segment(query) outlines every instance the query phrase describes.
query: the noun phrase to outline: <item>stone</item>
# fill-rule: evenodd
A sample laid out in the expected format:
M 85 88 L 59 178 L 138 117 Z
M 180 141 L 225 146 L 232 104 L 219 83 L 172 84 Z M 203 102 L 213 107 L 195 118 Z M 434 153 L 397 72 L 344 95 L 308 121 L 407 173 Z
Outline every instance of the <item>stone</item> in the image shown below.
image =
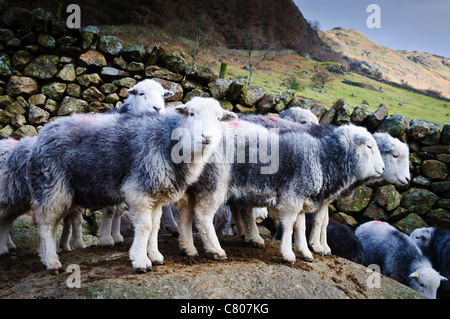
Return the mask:
M 78 61 L 78 65 L 84 67 L 103 67 L 107 66 L 107 63 L 105 57 L 101 52 L 93 50 L 90 50 L 80 56 Z
M 292 102 L 295 97 L 296 90 L 288 89 L 279 96 L 279 100 L 285 105 L 286 108 Z
M 238 103 L 235 106 L 237 110 L 241 113 L 246 114 L 251 113 L 255 113 L 256 111 L 256 106 L 251 107 L 247 107 Z
M 143 63 L 142 62 L 138 62 L 132 61 L 134 62 L 129 63 L 127 69 L 129 72 L 136 73 L 142 73 L 144 71 L 145 67 Z
M 91 73 L 89 74 L 84 74 L 80 76 L 77 77 L 77 80 L 80 85 L 87 87 L 94 85 L 98 85 L 103 83 L 103 81 L 99 75 L 98 73 Z
M 335 114 L 336 114 L 336 110 L 334 108 L 330 108 L 322 117 L 319 122 L 321 123 L 319 124 L 331 124 L 333 122 Z
M 387 221 L 389 217 L 384 209 L 379 206 L 373 201 L 371 201 L 369 205 L 365 211 L 362 216 L 363 218 L 371 220 L 380 220 Z
M 99 37 L 100 31 L 100 29 L 96 26 L 94 26 L 90 25 L 92 26 L 87 26 L 83 28 L 80 30 L 81 40 L 81 47 L 85 50 L 89 49 L 90 47 L 96 43 Z
M 27 65 L 24 70 L 24 75 L 44 80 L 48 80 L 55 76 L 58 71 L 59 56 L 55 55 L 40 55 Z
M 15 52 L 12 59 L 12 62 L 15 67 L 19 69 L 23 69 L 26 65 L 32 61 L 34 57 L 31 53 L 25 50 L 19 50 Z
M 220 100 L 226 97 L 228 92 L 229 87 L 231 83 L 231 81 L 223 79 L 218 79 L 214 81 L 213 81 L 208 84 L 209 90 L 211 94 L 215 99 Z
M 411 126 L 406 130 L 406 134 L 410 137 L 420 142 L 424 145 L 433 145 L 439 143 L 442 126 L 439 124 L 433 123 L 429 121 L 418 119 L 412 119 L 409 124 Z
M 333 214 L 331 217 L 332 219 L 341 224 L 344 224 L 354 228 L 358 225 L 358 223 L 355 218 L 349 215 L 342 212 L 340 212 Z
M 385 133 L 389 133 L 392 136 L 397 138 L 403 135 L 408 127 L 409 125 L 405 115 L 396 114 L 386 118 L 378 127 L 377 132 Z
M 14 102 L 14 100 L 11 96 L 7 95 L 1 95 L 0 98 L 0 109 L 3 109 L 9 105 Z
M 113 56 L 118 56 L 122 53 L 124 45 L 123 41 L 119 38 L 115 36 L 101 36 L 98 43 L 97 48 L 97 50 L 101 51 L 103 53 Z
M 120 100 L 119 96 L 115 93 L 110 93 L 112 94 L 108 94 L 105 98 L 105 102 L 107 103 L 111 103 L 115 104 L 116 103 Z
M 450 164 L 450 154 L 436 154 L 436 159 L 440 161 L 445 163 Z
M 8 27 L 14 30 L 21 29 L 29 30 L 33 30 L 36 20 L 32 13 L 28 10 L 20 7 L 10 7 L 1 15 L 0 20 L 0 24 Z
M 183 103 L 186 103 L 194 97 L 210 97 L 210 95 L 209 93 L 197 88 L 196 89 L 189 91 L 185 96 L 183 100 Z
M 161 66 L 167 69 L 172 72 L 183 75 L 185 75 L 185 71 L 190 65 L 180 53 L 176 52 L 168 52 L 166 53 L 160 57 L 160 61 L 159 62 Z
M 216 71 L 208 67 L 207 67 L 188 66 L 185 70 L 186 75 L 189 79 L 193 79 L 200 82 L 204 84 L 207 84 L 219 78 L 219 73 Z
M 76 79 L 76 72 L 75 65 L 70 63 L 63 66 L 59 72 L 57 73 L 56 77 L 64 81 L 71 82 L 75 81 Z
M 419 215 L 423 215 L 427 213 L 434 205 L 438 201 L 439 197 L 435 194 L 425 189 L 417 188 L 414 187 L 407 190 L 406 192 L 402 193 L 402 199 L 400 205 L 405 208 L 411 212 Z
M 432 209 L 425 217 L 426 221 L 432 226 L 443 228 L 449 230 L 450 230 L 450 212 L 442 208 L 438 208 L 436 209 Z
M 79 113 L 85 113 L 88 109 L 88 102 L 87 102 L 83 100 L 72 97 L 66 96 L 61 103 L 60 107 L 57 113 L 57 115 L 61 116 L 74 114 Z
M 339 99 L 334 103 L 332 107 L 337 111 L 343 106 L 346 105 L 346 102 L 344 98 L 341 98 Z
M 92 86 L 82 92 L 82 97 L 89 102 L 100 102 L 104 100 L 105 98 L 105 97 L 101 91 L 96 88 L 97 87 Z
M 126 61 L 130 62 L 135 61 L 140 62 L 144 62 L 145 57 L 147 53 L 143 45 L 139 44 L 140 45 L 129 45 L 124 48 L 122 52 L 122 56 Z
M 111 103 L 105 103 L 96 101 L 89 104 L 89 112 L 101 113 L 114 108 L 114 105 Z
M 429 180 L 423 176 L 420 175 L 415 177 L 412 180 L 412 184 L 420 187 L 427 188 L 429 187 L 431 183 L 430 180 Z
M 389 222 L 392 223 L 400 220 L 406 217 L 409 213 L 407 209 L 402 207 L 397 207 L 399 208 L 395 209 L 389 217 Z
M 37 39 L 38 44 L 39 44 L 45 48 L 48 49 L 54 49 L 56 46 L 56 42 L 52 35 L 43 33 L 40 33 Z
M 355 190 L 351 196 L 345 197 L 341 197 L 337 199 L 336 204 L 337 209 L 344 212 L 353 212 L 351 213 L 359 212 L 366 208 L 370 201 L 373 193 L 373 191 L 370 187 L 364 186 L 360 186 Z
M 238 101 L 242 104 L 246 106 L 252 107 L 253 106 L 266 94 L 267 94 L 267 90 L 266 89 L 259 86 L 250 85 L 243 88 L 238 98 Z
M 358 124 L 362 123 L 366 117 L 370 114 L 369 106 L 366 104 L 361 104 L 363 105 L 356 106 L 353 111 L 350 118 L 352 123 Z
M 428 227 L 428 224 L 418 215 L 414 213 L 412 213 L 392 225 L 402 232 L 408 234 L 406 235 L 410 235 L 414 230 L 415 229 L 424 227 Z
M 445 123 L 443 126 L 441 134 L 441 143 L 444 144 L 450 144 L 450 123 Z
M 41 106 L 45 105 L 46 99 L 47 99 L 45 95 L 41 93 L 39 94 L 37 94 L 30 96 L 29 100 L 28 98 L 28 103 L 31 104 L 38 106 Z
M 233 81 L 232 81 L 229 87 L 228 93 L 227 95 L 227 99 L 231 102 L 235 101 L 236 99 L 240 94 L 243 89 L 247 84 L 247 81 L 242 79 L 237 79 Z
M 319 123 L 323 116 L 327 111 L 324 106 L 317 104 L 313 104 L 310 109 L 313 114 L 315 114 L 319 121 Z
M 448 170 L 446 164 L 436 160 L 430 159 L 432 160 L 424 160 L 421 165 L 421 171 L 424 176 L 429 179 L 434 180 L 440 179 L 442 180 L 446 178 L 448 174 Z
M 233 110 L 233 106 L 232 103 L 227 100 L 221 100 L 219 101 L 220 103 L 222 108 L 228 111 L 232 111 Z
M 11 39 L 15 37 L 13 30 L 9 29 L 0 28 L 0 42 L 2 42 L 6 43 L 11 40 Z
M 100 90 L 105 94 L 109 94 L 117 92 L 118 88 L 117 86 L 111 83 L 105 83 L 100 86 Z
M 167 80 L 176 82 L 180 82 L 183 80 L 183 76 L 179 74 L 170 71 L 164 68 L 162 68 L 156 65 L 151 65 L 145 68 L 145 76 L 147 77 L 154 78 L 154 77 Z
M 450 145 L 434 144 L 436 145 L 428 146 L 422 146 L 422 150 L 425 152 L 434 154 L 445 153 L 450 153 Z
M 127 77 L 129 76 L 129 72 L 117 69 L 118 68 L 110 67 L 103 67 L 101 71 L 101 76 L 107 78 L 114 78 Z
M 12 114 L 4 110 L 0 110 L 0 124 L 2 125 L 6 125 L 10 124 L 12 119 L 14 116 L 14 114 Z
M 11 133 L 11 137 L 16 139 L 20 139 L 27 136 L 30 137 L 37 136 L 38 134 L 38 133 L 35 127 L 31 125 L 24 125 L 16 130 L 12 135 Z
M 2 52 L 1 54 L 0 52 L 0 76 L 3 77 L 7 77 L 11 75 L 12 73 L 12 64 L 11 60 L 9 56 L 6 52 Z
M 25 108 L 29 107 L 28 106 L 28 104 L 22 97 L 18 97 L 22 99 L 18 99 L 11 104 L 6 107 L 5 110 L 7 112 L 10 114 L 15 115 L 25 114 L 26 113 Z
M 17 129 L 17 128 L 22 127 L 27 123 L 26 119 L 24 115 L 15 115 L 11 120 L 11 125 L 13 125 L 13 127 Z
M 31 124 L 46 124 L 50 117 L 50 113 L 32 104 L 31 103 L 29 110 L 28 117 Z
M 18 76 L 14 75 L 10 77 L 6 90 L 7 94 L 14 96 L 20 95 L 23 96 L 29 96 L 38 93 L 39 91 L 38 85 L 36 81 L 30 77 Z
M 450 192 L 450 181 L 440 181 L 438 182 L 433 182 L 431 185 L 431 190 L 434 192 L 439 193 L 443 193 Z
M 309 101 L 308 100 L 302 97 L 298 96 L 294 96 L 294 97 L 288 105 L 288 108 L 295 107 L 299 107 L 303 109 L 309 109 L 307 101 Z
M 46 103 L 44 107 L 44 109 L 53 114 L 57 111 L 59 106 L 57 102 L 55 100 L 51 99 L 47 99 Z M 54 119 L 53 117 L 52 119 Z M 69 85 L 70 87 L 70 84 Z
M 58 82 L 51 82 L 53 83 L 49 83 L 42 86 L 41 91 L 44 94 L 48 97 L 55 100 L 61 100 L 66 90 L 67 86 L 67 84 Z
M 137 82 L 136 80 L 130 77 L 126 77 L 124 78 L 123 78 L 113 81 L 114 86 L 115 85 L 124 87 L 129 88 L 133 87 Z
M 265 95 L 258 101 L 257 106 L 258 113 L 265 114 L 270 112 L 273 111 L 273 110 L 275 106 L 278 102 L 278 98 L 275 94 L 271 93 Z
M 378 109 L 368 116 L 365 119 L 361 124 L 366 127 L 369 131 L 373 133 L 382 122 L 388 115 L 388 109 L 386 105 L 382 104 L 378 107 Z
M 81 87 L 78 85 L 74 83 L 69 83 L 66 90 L 66 94 L 73 97 L 80 97 L 81 93 Z
M 349 123 L 350 121 L 351 109 L 349 108 L 351 107 L 346 104 L 344 104 L 340 109 L 336 111 L 336 114 L 334 118 L 334 123 L 337 125 L 345 125 Z
M 13 134 L 15 129 L 14 128 L 12 125 L 6 125 L 5 127 L 0 130 L 0 138 L 5 138 L 9 137 Z
M 161 47 L 155 46 L 150 53 L 149 58 L 148 56 L 146 63 L 145 61 L 145 66 L 148 66 L 158 64 L 162 56 L 166 53 L 165 49 Z
M 375 193 L 374 197 L 374 201 L 381 207 L 387 210 L 387 211 L 391 211 L 398 207 L 400 205 L 401 199 L 401 195 L 396 189 L 394 185 L 387 185 L 379 188 Z

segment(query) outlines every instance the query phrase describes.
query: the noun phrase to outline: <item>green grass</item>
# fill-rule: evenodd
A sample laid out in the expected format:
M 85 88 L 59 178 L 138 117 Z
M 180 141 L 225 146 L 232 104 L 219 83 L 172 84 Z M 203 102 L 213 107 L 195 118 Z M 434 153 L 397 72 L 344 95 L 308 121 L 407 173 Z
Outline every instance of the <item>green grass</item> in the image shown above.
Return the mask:
M 332 106 L 335 101 L 340 98 L 344 98 L 350 106 L 356 106 L 362 104 L 363 100 L 368 101 L 370 110 L 375 111 L 381 103 L 388 106 L 389 111 L 389 115 L 396 114 L 403 114 L 409 119 L 418 118 L 428 120 L 437 123 L 442 124 L 450 122 L 450 103 L 436 99 L 376 81 L 359 74 L 349 72 L 345 75 L 333 75 L 333 80 L 325 85 L 326 94 L 318 92 L 318 88 L 314 88 L 309 79 L 310 73 L 306 74 L 296 71 L 292 73 L 297 77 L 298 81 L 306 86 L 305 90 L 298 91 L 296 94 L 314 100 L 328 108 Z M 253 84 L 261 86 L 273 93 L 283 93 L 287 88 L 281 85 L 283 79 L 287 77 L 286 71 L 272 70 L 273 71 L 257 70 L 253 76 Z M 232 77 L 248 77 L 249 73 L 245 70 L 238 66 L 229 65 L 229 69 Z M 381 88 L 381 92 L 346 84 L 342 82 L 345 79 L 356 82 L 368 84 L 377 89 Z M 302 63 L 302 70 L 309 70 L 322 63 L 311 60 L 309 60 Z

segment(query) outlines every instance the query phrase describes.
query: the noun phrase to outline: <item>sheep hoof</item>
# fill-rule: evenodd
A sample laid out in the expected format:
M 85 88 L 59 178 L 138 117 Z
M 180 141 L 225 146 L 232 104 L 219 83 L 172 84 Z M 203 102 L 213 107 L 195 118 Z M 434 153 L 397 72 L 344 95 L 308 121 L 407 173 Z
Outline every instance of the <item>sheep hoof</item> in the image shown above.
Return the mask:
M 138 274 L 142 274 L 152 270 L 152 268 L 153 267 L 150 266 L 146 267 L 136 268 L 136 271 Z
M 115 246 L 124 246 L 124 242 L 122 241 L 121 242 L 117 242 L 116 241 Z
M 302 261 L 303 260 L 307 262 L 311 262 L 315 259 L 312 257 L 306 256 L 308 257 L 302 257 Z
M 164 261 L 162 260 L 155 260 L 157 261 L 152 261 L 152 264 L 155 265 L 165 265 Z
M 62 268 L 57 268 L 55 269 L 48 269 L 46 270 L 47 274 L 52 275 L 56 275 L 56 276 L 60 274 L 60 273 L 64 271 Z
M 252 240 L 250 240 L 249 243 L 252 247 L 259 248 L 265 248 L 265 245 L 264 241 L 260 242 Z

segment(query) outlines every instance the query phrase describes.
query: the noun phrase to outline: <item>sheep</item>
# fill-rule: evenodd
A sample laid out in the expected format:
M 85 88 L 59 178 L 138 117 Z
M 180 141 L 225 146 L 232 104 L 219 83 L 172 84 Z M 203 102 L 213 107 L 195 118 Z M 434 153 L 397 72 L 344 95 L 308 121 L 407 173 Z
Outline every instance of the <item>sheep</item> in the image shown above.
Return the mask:
M 14 220 L 19 216 L 30 210 L 30 194 L 26 177 L 26 164 L 36 139 L 33 137 L 23 137 L 20 141 L 16 141 L 7 158 L 0 170 L 0 254 L 7 254 L 10 250 L 14 250 L 15 246 L 8 234 Z
M 351 228 L 349 226 L 335 222 L 332 218 L 327 226 L 327 233 L 328 243 L 334 255 L 350 260 L 356 263 L 363 264 L 364 260 L 364 252 L 363 247 Z M 306 237 L 308 238 L 310 235 L 313 222 L 313 213 L 306 213 Z M 275 239 L 281 240 L 282 227 L 279 227 L 275 235 Z
M 343 194 L 348 194 L 358 186 L 364 184 L 380 179 L 385 179 L 387 182 L 400 185 L 404 185 L 408 183 L 410 179 L 409 166 L 409 151 L 408 146 L 404 143 L 386 133 L 377 133 L 373 135 L 385 164 L 386 169 L 379 178 L 371 178 L 366 180 L 362 180 L 350 186 Z M 268 116 L 245 115 L 241 119 L 262 125 L 268 128 L 279 128 L 283 131 L 295 130 L 300 131 L 305 131 L 316 137 L 323 137 L 331 134 L 338 127 L 331 125 L 300 125 L 294 122 Z M 326 234 L 326 230 L 328 222 L 328 205 L 337 198 L 340 194 L 335 194 L 335 196 L 326 199 L 315 213 L 313 227 L 311 233 L 309 242 L 313 251 L 321 255 L 331 255 L 331 248 L 327 245 Z M 246 240 L 258 247 L 264 247 L 264 240 L 260 237 L 251 214 L 246 215 L 245 210 L 235 211 L 232 210 L 233 216 L 238 226 L 240 224 L 239 220 L 244 219 L 247 226 L 245 234 Z
M 230 204 L 243 207 L 249 211 L 254 207 L 272 206 L 278 214 L 283 227 L 283 235 L 280 249 L 284 260 L 293 263 L 296 258 L 291 246 L 293 226 L 296 220 L 304 218 L 303 212 L 313 209 L 326 198 L 356 182 L 374 176 L 380 176 L 385 168 L 372 135 L 364 128 L 348 125 L 337 128 L 331 135 L 318 138 L 306 133 L 293 130 L 287 130 L 280 134 L 256 124 L 241 120 L 228 123 L 224 138 L 225 149 L 235 140 L 245 142 L 238 148 L 237 161 L 233 158 L 227 163 L 228 155 L 223 148 L 216 151 L 212 157 L 218 164 L 208 163 L 197 182 L 189 187 L 180 205 L 180 247 L 189 255 L 196 255 L 197 251 L 192 241 L 192 218 L 195 213 L 196 225 L 202 239 L 206 251 L 212 253 L 215 258 L 221 259 L 226 258 L 226 252 L 222 249 L 212 226 L 213 215 L 225 200 Z M 312 260 L 312 254 L 308 249 L 304 235 L 304 229 L 296 229 L 295 247 L 303 258 Z M 277 161 L 277 165 L 265 166 L 269 152 Z M 245 158 L 249 158 L 249 162 L 239 160 L 239 155 Z M 252 161 L 258 154 L 260 161 Z M 258 141 L 259 144 L 251 145 L 251 141 Z M 274 143 L 268 144 L 268 137 Z
M 365 258 L 364 265 L 376 264 L 380 267 L 381 273 L 399 282 L 408 286 L 428 298 L 432 299 L 436 299 L 436 293 L 441 281 L 447 279 L 434 270 L 428 258 L 423 255 L 418 247 L 410 237 L 402 233 L 392 226 L 387 223 L 378 221 L 372 221 L 361 225 L 356 229 L 355 234 L 360 241 L 364 249 Z
M 318 125 L 319 123 L 317 117 L 309 110 L 303 109 L 299 107 L 292 107 L 280 112 L 279 117 L 284 119 L 287 120 L 301 124 Z
M 168 90 L 164 89 L 160 83 L 151 79 L 145 79 L 135 85 L 127 91 L 128 97 L 118 110 L 112 110 L 112 112 L 124 113 L 139 114 L 145 112 L 163 113 L 165 109 L 165 104 L 164 100 L 174 95 L 174 93 Z
M 128 96 L 126 100 L 119 109 L 112 109 L 106 113 L 126 113 L 136 115 L 146 112 L 151 113 L 156 115 L 164 113 L 165 107 L 164 99 L 171 97 L 174 93 L 165 89 L 159 82 L 151 79 L 145 79 L 127 90 Z M 102 208 L 102 216 L 98 230 L 99 246 L 112 246 L 123 243 L 123 238 L 120 233 L 120 224 L 121 216 L 126 206 L 123 204 L 109 206 Z M 81 232 L 82 210 L 77 210 L 66 218 L 59 246 L 64 251 L 70 251 L 70 247 L 69 243 L 70 237 L 70 230 L 72 227 L 74 236 L 73 239 L 75 248 L 83 248 L 84 246 L 81 237 Z M 78 214 L 77 217 L 72 215 Z
M 221 121 L 232 121 L 238 117 L 233 113 L 223 110 L 216 99 L 195 97 L 185 105 L 179 105 L 171 111 L 156 117 L 146 113 L 138 117 L 125 114 L 93 114 L 73 115 L 48 124 L 40 132 L 27 164 L 27 173 L 33 200 L 34 214 L 41 241 L 40 250 L 41 260 L 49 272 L 58 273 L 61 266 L 55 247 L 55 224 L 70 212 L 71 208 L 79 206 L 84 207 L 113 205 L 126 202 L 133 217 L 134 237 L 129 253 L 133 268 L 140 272 L 151 270 L 152 264 L 164 264 L 163 255 L 158 251 L 157 237 L 163 205 L 181 198 L 188 186 L 197 180 L 207 160 L 218 144 L 222 136 Z
M 415 242 L 425 256 L 429 258 L 434 268 L 439 271 L 442 275 L 448 279 L 450 278 L 450 231 L 435 227 L 428 227 L 426 228 L 420 228 L 416 229 L 410 234 L 410 238 Z M 450 299 L 450 286 L 449 281 L 444 281 L 440 286 L 437 292 L 437 299 Z

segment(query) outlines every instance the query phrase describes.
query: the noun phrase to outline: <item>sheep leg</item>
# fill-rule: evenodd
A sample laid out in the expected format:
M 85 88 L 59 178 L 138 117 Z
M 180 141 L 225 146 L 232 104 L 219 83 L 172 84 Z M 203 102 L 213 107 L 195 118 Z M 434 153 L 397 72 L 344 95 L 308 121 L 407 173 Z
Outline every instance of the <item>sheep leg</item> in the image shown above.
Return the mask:
M 111 235 L 111 231 L 114 213 L 114 209 L 113 206 L 108 206 L 101 209 L 102 213 L 102 214 L 99 227 L 97 232 L 99 239 L 99 245 L 102 246 L 110 247 L 114 246 L 114 240 L 112 236 Z
M 230 210 L 232 214 L 232 218 L 233 218 L 238 236 L 241 237 L 245 236 L 245 231 L 244 224 L 242 219 L 241 214 L 237 205 L 233 204 L 231 205 L 230 206 Z
M 264 239 L 260 236 L 259 232 L 253 212 L 253 207 L 246 206 L 239 210 L 240 214 L 242 218 L 245 229 L 245 241 L 250 243 L 253 247 L 264 248 L 265 246 Z
M 192 230 L 193 224 L 192 226 L 194 215 L 194 201 L 191 197 L 186 195 L 176 205 L 179 211 L 180 230 L 180 234 L 179 241 L 181 250 L 185 252 L 189 256 L 197 256 L 198 252 L 194 245 L 193 238 Z
M 115 210 L 114 216 L 112 221 L 111 234 L 115 245 L 122 245 L 124 240 L 124 239 L 120 232 L 121 219 L 124 209 L 125 211 L 124 203 L 120 203 L 122 204 L 116 205 Z
M 60 269 L 62 269 L 62 265 L 59 260 L 56 250 L 56 226 L 59 220 L 56 213 L 44 207 L 37 207 L 35 212 L 37 217 L 36 221 L 40 238 L 40 256 L 41 260 L 46 267 L 49 272 L 53 273 L 58 274 Z
M 309 242 L 310 245 L 312 249 L 312 251 L 320 255 L 324 255 L 324 248 L 321 244 L 322 227 L 324 220 L 325 216 L 323 216 L 328 214 L 328 209 L 327 205 L 322 205 L 317 211 L 313 213 L 313 222 L 310 235 Z
M 296 259 L 295 255 L 292 249 L 292 237 L 294 224 L 296 220 L 297 214 L 293 214 L 292 211 L 287 210 L 281 211 L 277 209 L 281 226 L 282 224 L 282 234 L 280 248 L 281 253 L 285 261 L 293 264 Z
M 9 233 L 11 227 L 14 219 L 12 218 L 6 218 L 0 221 L 0 255 L 7 254 L 11 251 L 15 250 L 16 247 L 12 241 L 10 236 Z
M 70 244 L 71 231 L 72 227 L 71 223 L 70 214 L 64 218 L 63 221 L 63 229 L 59 244 L 59 248 L 63 251 L 71 251 Z
M 214 203 L 208 202 L 203 203 L 201 200 L 195 207 L 195 217 L 196 225 L 204 246 L 207 253 L 211 253 L 215 259 L 227 259 L 227 256 L 225 252 L 221 247 L 215 230 L 213 221 L 215 213 L 216 213 L 220 206 Z
M 295 250 L 299 252 L 302 258 L 307 261 L 313 261 L 313 256 L 311 252 L 309 251 L 307 243 L 306 234 L 305 213 L 301 212 L 297 215 L 297 216 L 294 227 L 295 227 L 294 236 L 294 242 Z
M 82 226 L 83 217 L 82 216 L 83 209 L 79 208 L 76 208 L 69 216 L 71 222 L 72 230 L 72 243 L 76 250 L 77 249 L 82 249 L 86 247 L 86 246 L 83 241 Z
M 147 245 L 147 253 L 151 260 L 153 264 L 158 265 L 164 265 L 164 259 L 163 255 L 159 252 L 158 247 L 158 234 L 160 226 L 160 221 L 162 213 L 162 206 L 160 205 L 153 210 L 152 215 L 152 226 L 150 236 Z
M 327 206 L 325 212 L 324 210 L 324 215 L 322 221 L 321 229 L 320 242 L 321 245 L 324 249 L 324 255 L 326 256 L 330 256 L 331 254 L 331 248 L 328 246 L 327 241 L 327 228 L 329 221 L 328 207 Z

